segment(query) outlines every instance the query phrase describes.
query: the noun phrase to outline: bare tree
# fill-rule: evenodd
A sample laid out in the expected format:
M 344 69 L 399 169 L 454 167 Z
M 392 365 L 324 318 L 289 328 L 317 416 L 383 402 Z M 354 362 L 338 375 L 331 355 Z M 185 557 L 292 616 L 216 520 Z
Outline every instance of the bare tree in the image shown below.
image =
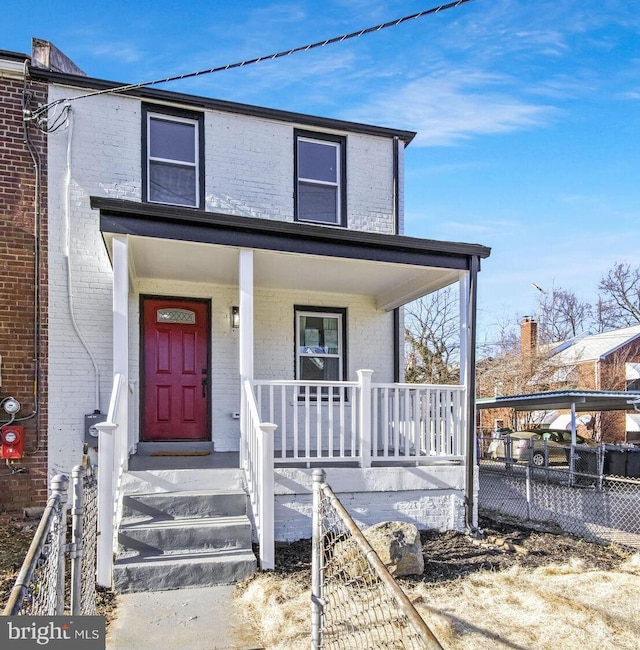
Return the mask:
M 405 339 L 407 358 L 405 373 L 406 381 L 413 383 L 450 384 L 458 382 L 460 373 L 459 364 L 460 341 L 459 294 L 451 286 L 426 296 L 407 305 L 405 309 Z
M 541 343 L 547 343 L 571 339 L 589 330 L 593 323 L 593 307 L 587 302 L 580 301 L 573 292 L 562 288 L 554 288 L 550 291 L 542 291 L 539 302 L 538 325 L 539 339 Z
M 598 287 L 602 294 L 599 304 L 599 315 L 603 325 L 603 329 L 613 329 L 640 324 L 640 266 L 634 267 L 625 263 L 616 263 L 601 280 Z

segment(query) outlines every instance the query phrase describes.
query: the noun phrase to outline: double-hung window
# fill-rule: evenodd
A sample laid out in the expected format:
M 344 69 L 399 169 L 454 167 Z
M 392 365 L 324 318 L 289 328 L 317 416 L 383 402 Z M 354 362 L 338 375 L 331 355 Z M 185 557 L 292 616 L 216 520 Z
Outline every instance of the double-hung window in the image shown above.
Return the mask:
M 342 381 L 345 375 L 346 361 L 345 331 L 346 325 L 346 310 L 337 308 L 296 307 L 295 313 L 296 323 L 296 378 L 303 381 Z
M 162 112 L 148 106 L 143 109 L 143 184 L 144 200 L 149 202 L 196 207 L 202 207 L 204 194 L 203 179 L 203 122 L 202 115 L 180 111 Z
M 295 216 L 296 220 L 335 225 L 345 226 L 346 188 L 345 172 L 346 164 L 346 139 L 341 136 L 295 131 L 295 138 Z

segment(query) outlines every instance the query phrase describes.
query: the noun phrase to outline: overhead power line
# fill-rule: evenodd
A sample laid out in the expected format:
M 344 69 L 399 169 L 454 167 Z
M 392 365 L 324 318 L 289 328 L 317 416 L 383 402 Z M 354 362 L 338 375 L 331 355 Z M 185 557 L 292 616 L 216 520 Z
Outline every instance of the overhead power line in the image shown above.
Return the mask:
M 271 54 L 224 65 L 168 77 L 151 81 L 125 85 L 84 94 L 71 98 L 57 100 L 33 112 L 32 119 L 36 118 L 58 104 L 103 94 L 125 92 L 149 86 L 196 77 L 255 64 L 284 57 L 352 39 L 376 32 L 449 9 L 454 8 L 473 0 L 456 0 L 420 12 L 357 31 Z

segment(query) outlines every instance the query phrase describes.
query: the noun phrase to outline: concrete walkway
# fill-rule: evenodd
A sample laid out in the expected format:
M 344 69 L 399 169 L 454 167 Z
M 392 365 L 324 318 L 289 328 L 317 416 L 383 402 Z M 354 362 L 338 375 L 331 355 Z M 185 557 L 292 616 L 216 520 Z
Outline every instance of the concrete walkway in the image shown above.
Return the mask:
M 233 603 L 234 585 L 226 585 L 166 591 L 119 594 L 117 598 L 116 619 L 110 623 L 106 643 L 107 650 L 156 650 L 160 648 L 169 650 L 254 650 L 262 648 L 247 621 L 243 621 Z

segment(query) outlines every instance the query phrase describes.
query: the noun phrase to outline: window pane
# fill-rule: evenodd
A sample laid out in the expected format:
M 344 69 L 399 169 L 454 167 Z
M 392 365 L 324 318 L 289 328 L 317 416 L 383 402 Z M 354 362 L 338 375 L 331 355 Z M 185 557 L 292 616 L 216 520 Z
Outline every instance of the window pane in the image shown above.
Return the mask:
M 301 370 L 301 375 L 300 379 L 304 381 L 339 381 L 339 360 L 335 358 L 303 357 L 300 364 Z
M 328 317 L 300 316 L 300 354 L 339 354 L 338 334 L 339 320 L 337 317 Z
M 337 183 L 337 155 L 338 147 L 334 144 L 328 144 L 298 140 L 298 174 L 299 178 L 311 179 L 328 182 Z
M 156 119 L 152 118 L 150 122 L 150 156 L 154 158 L 160 158 L 185 162 L 195 163 L 195 124 Z
M 157 202 L 191 206 L 196 206 L 196 173 L 194 167 L 181 167 L 165 163 L 151 162 L 149 170 L 149 200 Z
M 196 324 L 196 313 L 191 310 L 176 308 L 166 308 L 164 309 L 158 309 L 156 317 L 158 323 L 163 323 Z
M 298 218 L 308 220 L 325 223 L 337 223 L 337 200 L 338 192 L 337 187 L 306 184 L 301 182 L 298 188 Z
M 330 354 L 338 354 L 339 350 L 338 345 L 338 318 L 323 318 L 324 338 L 324 347 L 326 352 Z

